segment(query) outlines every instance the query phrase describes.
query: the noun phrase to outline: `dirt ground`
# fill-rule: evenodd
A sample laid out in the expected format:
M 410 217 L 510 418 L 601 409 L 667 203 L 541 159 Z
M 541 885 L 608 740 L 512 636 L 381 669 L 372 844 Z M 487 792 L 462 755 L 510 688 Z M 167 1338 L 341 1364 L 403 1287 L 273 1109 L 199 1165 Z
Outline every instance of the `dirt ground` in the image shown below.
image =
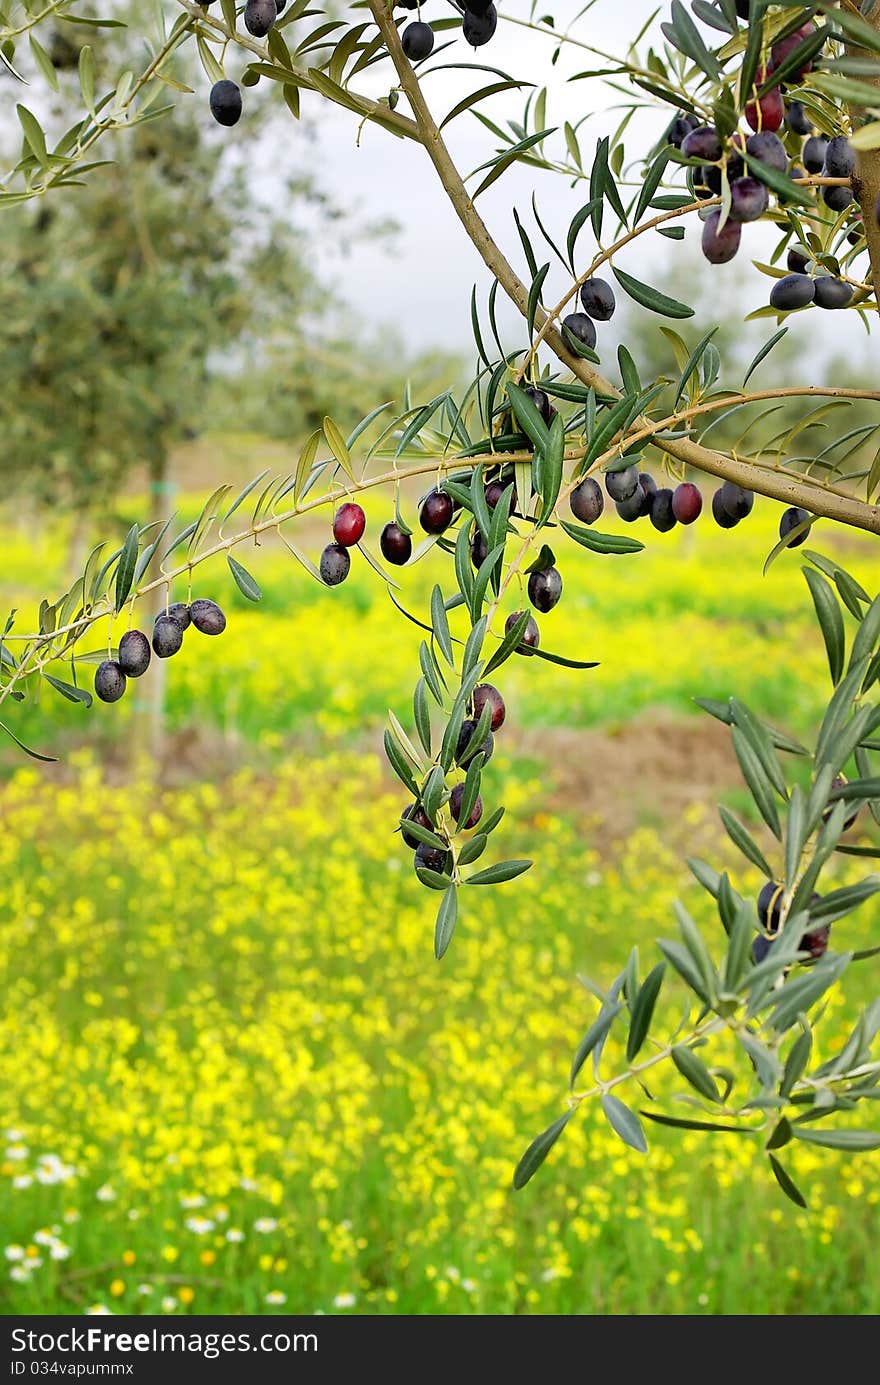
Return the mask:
M 566 814 L 595 822 L 600 837 L 610 844 L 625 839 L 637 825 L 649 825 L 666 830 L 674 827 L 694 804 L 710 805 L 741 780 L 727 727 L 706 716 L 683 720 L 659 708 L 615 729 L 535 729 L 517 737 L 517 751 L 548 765 L 548 810 L 554 806 Z
M 586 729 L 536 728 L 505 735 L 505 750 L 530 761 L 546 786 L 540 809 L 588 824 L 592 839 L 609 851 L 620 849 L 637 826 L 654 826 L 668 842 L 676 842 L 688 810 L 695 805 L 711 806 L 742 781 L 726 727 L 707 717 L 680 718 L 658 708 L 616 728 Z M 220 781 L 245 766 L 271 777 L 274 752 L 258 751 L 253 745 L 193 727 L 169 734 L 159 782 L 175 787 L 207 775 Z M 99 752 L 110 779 L 124 780 L 129 771 L 126 747 L 116 744 L 100 748 Z M 380 732 L 363 739 L 362 751 L 383 757 Z M 44 767 L 54 777 L 65 781 L 70 773 L 63 763 Z M 388 784 L 397 786 L 389 771 Z

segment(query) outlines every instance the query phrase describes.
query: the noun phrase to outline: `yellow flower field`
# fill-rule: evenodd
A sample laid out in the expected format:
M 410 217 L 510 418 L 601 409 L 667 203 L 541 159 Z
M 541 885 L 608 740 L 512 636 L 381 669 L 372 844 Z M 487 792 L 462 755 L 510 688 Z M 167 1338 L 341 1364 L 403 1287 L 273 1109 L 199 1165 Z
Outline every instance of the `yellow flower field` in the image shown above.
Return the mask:
M 691 840 L 749 891 L 760 883 L 721 840 L 709 802 L 678 820 L 609 843 L 598 823 L 549 808 L 556 769 L 501 736 L 485 784 L 508 808 L 495 855 L 536 857 L 531 873 L 501 888 L 473 892 L 443 964 L 432 961 L 433 906 L 392 829 L 403 802 L 376 753 L 379 720 L 390 703 L 405 717 L 419 632 L 401 621 L 364 567 L 341 592 L 320 593 L 300 570 L 270 553 L 247 560 L 267 591 L 264 611 L 230 600 L 230 631 L 221 641 L 191 641 L 168 669 L 171 727 L 202 721 L 246 751 L 231 775 L 211 764 L 163 789 L 145 765 L 106 772 L 102 760 L 130 725 L 131 705 L 83 711 L 48 699 L 20 721 L 32 740 L 69 748 L 60 772 L 20 762 L 0 790 L 0 1082 L 5 1096 L 0 1137 L 0 1287 L 5 1312 L 436 1313 L 876 1313 L 880 1302 L 872 1258 L 880 1187 L 877 1160 L 799 1146 L 789 1161 L 811 1207 L 800 1214 L 771 1181 L 760 1139 L 707 1144 L 706 1137 L 652 1127 L 647 1160 L 625 1149 L 592 1110 L 582 1110 L 532 1184 L 515 1195 L 511 1171 L 525 1144 L 563 1109 L 570 1053 L 597 1010 L 577 973 L 607 985 L 637 941 L 644 972 L 657 961 L 652 939 L 674 934 L 671 901 L 681 894 L 717 945 L 719 926 L 681 863 Z M 545 625 L 547 647 L 603 660 L 601 670 L 578 673 L 517 659 L 500 674 L 514 723 L 614 727 L 657 705 L 683 712 L 691 695 L 739 693 L 801 734 L 825 696 L 824 656 L 810 629 L 807 589 L 781 564 L 759 579 L 771 523 L 761 517 L 747 543 L 721 552 L 711 526 L 625 562 L 565 554 L 566 596 Z M 876 990 L 876 961 L 865 962 L 832 1008 L 828 1044 Z M 841 925 L 847 948 L 877 943 L 877 914 L 870 904 Z M 13 547 L 2 562 L 5 590 L 29 575 L 23 552 Z M 438 567 L 407 584 L 404 602 L 418 612 Z M 199 590 L 226 599 L 232 583 L 219 565 Z M 684 993 L 671 986 L 666 1019 L 674 1027 Z M 851 564 L 868 585 L 872 576 L 861 548 Z M 681 1088 L 659 1068 L 654 1094 Z M 778 663 L 782 631 L 798 668 Z M 608 1070 L 622 1057 L 609 1043 Z

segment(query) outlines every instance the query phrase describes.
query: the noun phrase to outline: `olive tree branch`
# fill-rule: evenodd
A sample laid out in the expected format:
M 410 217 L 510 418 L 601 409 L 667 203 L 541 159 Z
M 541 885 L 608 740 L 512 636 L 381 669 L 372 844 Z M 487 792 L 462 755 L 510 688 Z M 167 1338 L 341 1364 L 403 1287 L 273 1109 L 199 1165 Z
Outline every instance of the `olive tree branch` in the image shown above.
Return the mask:
M 666 222 L 689 215 L 701 209 L 707 209 L 721 205 L 722 200 L 720 196 L 692 202 L 684 206 L 668 210 L 637 226 L 596 255 L 587 270 L 575 279 L 573 285 L 555 307 L 549 310 L 539 330 L 534 335 L 527 361 L 520 374 L 525 374 L 543 341 L 564 310 L 577 296 L 580 289 L 605 263 L 610 263 L 616 254 L 644 233 L 654 230 Z M 820 175 L 814 175 L 792 180 L 796 185 L 813 187 L 828 186 L 850 186 L 850 178 L 831 178 Z M 860 290 L 872 287 L 841 275 Z
M 720 1017 L 714 1017 L 692 1029 L 689 1034 L 663 1046 L 649 1058 L 629 1067 L 625 1071 L 606 1081 L 597 1081 L 593 1086 L 580 1092 L 573 1092 L 568 1099 L 571 1109 L 575 1109 L 583 1102 L 594 1096 L 603 1095 L 614 1088 L 667 1060 L 671 1057 L 673 1048 L 720 1032 L 733 1026 Z
M 314 91 L 320 90 L 309 70 L 291 63 L 288 69 L 268 52 L 267 44 L 229 27 L 222 17 L 212 15 L 192 0 L 177 0 L 181 6 L 206 32 L 206 37 L 221 37 L 254 54 L 262 61 L 289 72 L 291 84 Z M 421 136 L 416 123 L 404 114 L 394 111 L 386 104 L 344 88 L 365 118 L 377 120 L 384 126 L 404 136 L 419 141 Z M 322 97 L 347 109 L 351 108 L 333 95 L 330 89 L 321 87 L 320 92 Z
M 510 265 L 470 198 L 427 104 L 416 75 L 404 53 L 394 21 L 383 0 L 368 0 L 369 7 L 382 33 L 400 80 L 400 85 L 409 102 L 426 149 L 452 205 L 476 249 L 515 306 L 526 317 L 528 309 L 529 290 Z M 790 505 L 810 506 L 814 513 L 880 534 L 880 508 L 846 496 L 816 491 L 790 476 L 776 475 L 698 444 L 690 439 L 658 439 L 658 446 L 680 462 Z M 544 339 L 557 356 L 581 382 L 614 399 L 620 399 L 620 391 L 588 362 L 571 352 L 555 326 L 547 326 Z M 540 330 L 548 316 L 539 305 L 534 320 Z
M 619 76 L 635 74 L 651 81 L 653 85 L 666 88 L 672 98 L 679 97 L 680 93 L 667 79 L 657 72 L 637 65 L 627 65 L 617 57 L 597 48 L 574 36 L 568 30 L 558 31 L 543 23 L 516 17 L 505 11 L 500 11 L 498 16 L 506 22 L 529 30 L 562 44 L 567 44 L 581 49 L 607 62 L 613 63 L 620 69 Z M 712 111 L 711 106 L 704 105 L 689 92 L 687 99 L 694 108 L 702 112 L 707 119 L 711 119 Z
M 93 117 L 94 127 L 86 137 L 80 139 L 71 154 L 67 155 L 62 166 L 45 178 L 42 183 L 28 189 L 28 196 L 41 196 L 62 181 L 107 130 L 120 128 L 123 123 L 123 117 L 131 108 L 135 99 L 143 89 L 157 74 L 164 62 L 192 30 L 191 21 L 187 21 L 182 27 L 172 32 L 133 84 L 124 102 L 115 109 L 111 118 L 102 121 L 98 115 Z
M 15 27 L 0 27 L 0 42 L 15 38 L 35 28 L 43 21 L 70 4 L 72 0 L 54 0 L 43 9 L 27 16 L 25 22 Z
M 835 386 L 792 386 L 750 393 L 734 392 L 678 410 L 659 420 L 650 421 L 642 426 L 634 427 L 619 436 L 618 440 L 595 460 L 589 472 L 596 471 L 635 443 L 645 439 L 655 439 L 655 434 L 698 416 L 736 406 L 742 406 L 774 399 L 827 397 L 865 400 L 880 402 L 880 392 Z M 820 492 L 829 491 L 842 495 L 850 494 L 829 483 L 815 481 L 810 477 L 804 477 L 804 484 L 817 487 Z
M 114 618 L 126 610 L 133 610 L 137 601 L 154 591 L 170 588 L 173 582 L 188 575 L 193 569 L 209 559 L 228 552 L 246 541 L 258 541 L 261 536 L 280 530 L 281 526 L 300 516 L 373 488 L 416 477 L 482 464 L 483 457 L 426 457 L 411 465 L 363 478 L 353 487 L 349 481 L 337 483 L 321 495 L 301 501 L 281 513 L 270 515 L 198 552 L 174 568 L 140 585 L 131 592 L 118 613 L 109 594 L 105 594 L 95 605 L 74 620 L 49 632 L 16 635 L 10 632 L 3 637 L 2 645 L 16 643 L 28 646 L 15 668 L 10 670 L 9 680 L 0 687 L 0 705 L 21 681 L 36 674 L 68 653 L 73 643 L 98 621 Z M 74 637 L 60 654 L 56 646 L 59 639 L 65 636 Z

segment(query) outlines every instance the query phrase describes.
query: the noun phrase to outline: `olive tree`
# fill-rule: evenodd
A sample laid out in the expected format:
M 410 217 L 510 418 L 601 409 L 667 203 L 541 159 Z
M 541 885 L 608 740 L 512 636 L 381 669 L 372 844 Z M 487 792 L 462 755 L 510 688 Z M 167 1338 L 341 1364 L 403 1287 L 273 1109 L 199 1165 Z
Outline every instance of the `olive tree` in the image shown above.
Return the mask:
M 505 705 L 494 678 L 513 655 L 589 671 L 594 665 L 545 650 L 535 616 L 516 599 L 523 582 L 533 611 L 549 611 L 562 593 L 554 549 L 580 544 L 600 561 L 636 563 L 642 540 L 602 529 L 603 509 L 659 532 L 697 520 L 704 501 L 695 477 L 713 480 L 712 519 L 725 531 L 747 522 L 756 493 L 784 505 L 773 562 L 799 548 L 832 679 L 827 711 L 809 746 L 798 743 L 736 698 L 701 705 L 730 728 L 734 750 L 771 848 L 726 808 L 721 821 L 737 849 L 767 877 L 757 901 L 743 897 L 731 875 L 695 859 L 690 869 L 717 906 L 718 928 L 708 937 L 679 905 L 676 937 L 658 940 L 659 961 L 643 976 L 635 949 L 623 963 L 575 1053 L 562 1112 L 521 1156 L 513 1183 L 525 1185 L 583 1103 L 595 1099 L 624 1144 L 646 1151 L 645 1121 L 760 1141 L 782 1191 L 803 1206 L 782 1151 L 795 1141 L 853 1152 L 880 1147 L 880 1135 L 848 1114 L 880 1093 L 880 999 L 864 1010 L 847 1039 L 820 1061 L 812 1051 L 831 990 L 845 988 L 855 964 L 880 952 L 848 950 L 845 918 L 880 889 L 880 875 L 821 893 L 824 871 L 838 854 L 876 859 L 878 850 L 842 839 L 856 815 L 879 820 L 880 601 L 837 561 L 803 544 L 820 520 L 880 534 L 879 390 L 813 382 L 761 390 L 759 369 L 795 312 L 846 312 L 859 331 L 877 309 L 880 251 L 880 3 L 769 3 L 765 0 L 673 0 L 657 32 L 647 28 L 619 58 L 594 45 L 604 0 L 592 0 L 567 27 L 523 4 L 466 0 L 439 14 L 399 14 L 384 0 L 324 12 L 304 1 L 249 0 L 243 10 L 166 0 L 144 64 L 97 90 L 89 44 L 79 54 L 81 108 L 65 135 L 49 141 L 31 105 L 21 102 L 22 154 L 4 181 L 0 204 L 48 198 L 93 172 L 108 133 L 156 117 L 180 49 L 195 46 L 206 76 L 202 107 L 233 131 L 257 84 L 273 88 L 292 119 L 321 100 L 344 108 L 356 123 L 417 144 L 493 280 L 486 302 L 471 297 L 469 323 L 479 363 L 471 383 L 391 413 L 380 403 L 347 438 L 329 416 L 309 438 L 288 475 L 259 478 L 236 496 L 222 483 L 185 530 L 135 525 L 116 552 L 94 554 L 70 590 L 42 605 L 39 630 L 21 633 L 10 618 L 1 646 L 5 729 L 14 736 L 14 707 L 43 679 L 72 700 L 92 702 L 79 668 L 79 645 L 95 622 L 136 611 L 145 598 L 221 557 L 246 598 L 260 600 L 259 582 L 234 551 L 273 535 L 326 587 L 346 580 L 354 553 L 364 555 L 402 614 L 424 629 L 410 713 L 390 716 L 385 741 L 389 764 L 408 794 L 397 826 L 425 891 L 436 892 L 435 957 L 443 958 L 475 892 L 512 881 L 534 863 L 485 857 L 502 832 L 503 807 L 488 804 L 494 734 L 503 732 Z M 627 114 L 614 134 L 588 143 L 581 126 L 552 124 L 553 91 L 530 89 L 520 119 L 501 127 L 483 109 L 496 94 L 529 88 L 527 78 L 472 61 L 472 91 L 450 111 L 434 110 L 424 86 L 446 42 L 448 62 L 463 63 L 507 21 L 527 28 L 534 42 L 576 46 L 631 108 L 657 109 L 654 145 L 631 149 Z M 695 223 L 709 264 L 732 261 L 757 221 L 776 229 L 772 257 L 741 277 L 761 293 L 770 334 L 742 378 L 729 379 L 711 329 L 696 340 L 684 334 L 693 306 L 637 274 L 645 242 Z M 150 632 L 129 631 L 94 674 L 98 697 L 112 703 L 152 659 L 180 651 L 190 627 L 217 636 L 226 626 L 221 606 L 205 599 L 171 605 Z M 536 201 L 512 212 L 522 251 L 514 265 L 477 209 L 481 194 L 516 164 L 568 180 L 584 197 L 569 226 L 548 225 Z M 667 323 L 668 359 L 650 375 L 626 344 L 606 360 L 600 339 L 620 295 Z M 434 548 L 448 557 L 448 575 L 423 611 L 412 611 L 385 567 L 407 568 Z M 472 115 L 488 133 L 487 158 L 472 180 L 463 178 L 443 138 L 446 124 Z M 33 7 L 7 19 L 1 53 L 13 73 L 26 36 L 41 67 L 38 33 L 47 12 Z M 375 487 L 396 487 L 396 504 L 374 550 L 357 496 Z M 294 539 L 299 518 L 322 509 L 332 516 L 332 537 L 316 565 Z M 661 1063 L 674 1066 L 690 1108 L 655 1101 L 645 1076 Z M 495 307 L 503 294 L 521 313 L 521 336 L 512 350 L 501 343 Z M 658 997 L 674 986 L 687 998 L 678 1027 L 658 1031 Z M 804 455 L 804 432 L 819 412 L 837 430 L 818 455 Z M 415 543 L 401 484 L 423 477 Z M 753 426 L 785 403 L 785 429 Z M 607 1069 L 608 1036 L 625 1056 L 617 1072 Z M 55 0 L 54 21 L 73 20 L 70 0 Z

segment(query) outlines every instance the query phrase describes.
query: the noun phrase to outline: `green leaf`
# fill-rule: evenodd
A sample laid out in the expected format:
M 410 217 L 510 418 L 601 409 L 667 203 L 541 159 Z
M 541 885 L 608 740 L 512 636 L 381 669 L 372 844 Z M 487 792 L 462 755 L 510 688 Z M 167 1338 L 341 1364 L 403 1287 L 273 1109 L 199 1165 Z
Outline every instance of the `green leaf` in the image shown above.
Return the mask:
M 573 1086 L 577 1076 L 587 1058 L 599 1041 L 605 1037 L 614 1020 L 624 1007 L 623 1003 L 619 1002 L 609 1008 L 604 1007 L 586 1033 L 576 1049 L 572 1062 L 570 1074 L 570 1085 Z
M 683 1077 L 704 1097 L 716 1104 L 721 1100 L 719 1091 L 709 1070 L 699 1057 L 685 1045 L 673 1045 L 671 1053 L 674 1064 Z
M 716 59 L 707 47 L 699 31 L 688 13 L 679 0 L 673 0 L 671 8 L 671 22 L 662 22 L 661 27 L 664 34 L 676 48 L 694 61 L 710 80 L 717 81 L 721 79 L 721 70 Z
M 786 1059 L 779 1093 L 784 1097 L 789 1096 L 795 1084 L 803 1074 L 809 1062 L 812 1048 L 812 1034 L 808 1026 L 800 1033 L 790 1049 Z
M 409 790 L 415 798 L 419 798 L 419 790 L 414 777 L 411 766 L 398 745 L 391 731 L 386 729 L 384 733 L 384 745 L 388 761 L 400 780 Z
M 459 115 L 465 112 L 473 106 L 495 94 L 514 88 L 520 88 L 525 84 L 514 80 L 507 80 L 488 85 L 468 95 L 458 102 L 447 114 L 440 123 L 438 128 L 441 130 Z
M 256 581 L 247 570 L 231 554 L 227 554 L 227 560 L 230 570 L 239 589 L 248 600 L 256 603 L 262 599 L 262 592 Z
M 241 505 L 247 497 L 256 487 L 269 473 L 269 469 L 265 469 L 249 483 L 244 488 L 226 512 L 221 523 L 224 525 Z
M 648 207 L 664 174 L 669 158 L 669 150 L 664 148 L 651 164 L 642 186 L 633 216 L 633 225 L 637 224 Z
M 506 540 L 491 549 L 478 570 L 474 579 L 471 597 L 471 610 L 472 618 L 478 619 L 489 583 L 498 568 L 499 562 L 503 556 L 506 544 Z
M 530 611 L 524 611 L 520 615 L 518 620 L 505 635 L 495 653 L 488 662 L 483 672 L 485 677 L 503 664 L 519 647 L 530 618 Z
M 473 602 L 472 597 L 474 580 L 470 554 L 470 540 L 469 525 L 463 524 L 459 530 L 454 552 L 454 565 L 459 588 L 468 603 L 473 614 Z
M 837 686 L 843 673 L 845 653 L 845 633 L 843 619 L 838 600 L 829 582 L 818 572 L 811 568 L 804 567 L 803 572 L 809 586 L 826 649 L 832 681 Z
M 774 836 L 781 840 L 781 828 L 775 800 L 761 764 L 752 746 L 738 727 L 734 727 L 732 733 L 734 749 L 744 777 L 758 809 Z
M 698 367 L 702 357 L 719 328 L 717 325 L 705 334 L 691 353 L 681 371 L 674 398 L 674 406 L 676 410 L 691 376 Z
M 482 855 L 486 848 L 488 841 L 488 836 L 481 831 L 464 843 L 458 855 L 458 862 L 459 866 L 471 864 Z
M 450 666 L 454 665 L 454 658 L 448 621 L 441 588 L 435 584 L 431 597 L 431 619 L 434 636 L 443 654 Z
M 46 167 L 48 163 L 48 154 L 45 137 L 41 125 L 34 115 L 23 104 L 17 104 L 16 110 L 24 135 L 26 143 L 35 157 L 42 167 Z
M 827 894 L 810 906 L 810 916 L 813 921 L 833 922 L 851 912 L 880 890 L 880 875 L 873 875 L 856 884 L 835 890 Z
M 640 1153 L 647 1153 L 648 1145 L 637 1114 L 618 1098 L 607 1092 L 602 1094 L 601 1101 L 602 1109 L 610 1126 L 623 1142 Z
M 451 883 L 451 879 L 448 875 L 439 873 L 417 865 L 416 870 L 416 875 L 420 882 L 436 892 L 445 892 L 449 887 Z
M 657 999 L 659 995 L 665 973 L 665 963 L 658 963 L 645 979 L 638 991 L 633 1004 L 631 1020 L 627 1042 L 626 1056 L 628 1064 L 632 1062 L 639 1052 L 648 1034 Z
M 577 212 L 570 223 L 567 236 L 567 252 L 569 259 L 569 266 L 574 274 L 573 260 L 576 243 L 579 233 L 583 226 L 593 215 L 595 211 L 601 204 L 602 198 L 595 198 L 590 201 Z
M 542 501 L 542 508 L 537 527 L 541 528 L 551 517 L 558 498 L 562 480 L 564 457 L 565 429 L 562 415 L 557 412 L 552 422 L 548 444 L 543 454 L 539 489 Z
M 742 388 L 744 391 L 749 380 L 754 372 L 774 347 L 787 333 L 788 327 L 783 325 L 761 348 L 753 359 L 747 370 L 742 383 Z
M 466 641 L 462 659 L 462 673 L 463 677 L 471 672 L 475 667 L 479 660 L 487 628 L 487 616 L 482 616 L 475 622 Z
M 795 888 L 801 855 L 806 837 L 806 802 L 801 786 L 797 784 L 792 792 L 785 835 L 785 882 L 790 890 Z M 768 878 L 772 878 L 772 872 L 767 871 Z
M 29 41 L 33 58 L 39 67 L 44 77 L 54 91 L 59 90 L 57 73 L 48 54 L 38 41 L 32 31 L 29 35 Z
M 773 743 L 766 727 L 751 711 L 746 705 L 736 698 L 731 698 L 730 705 L 733 722 L 740 730 L 751 746 L 769 782 L 783 800 L 787 797 L 787 785 L 778 762 L 773 752 Z
M 768 736 L 772 745 L 781 750 L 795 755 L 804 756 L 809 754 L 808 749 L 768 724 L 762 721 L 760 724 Z M 732 699 L 724 702 L 706 698 L 694 698 L 695 704 L 712 716 L 729 726 L 734 724 L 734 717 L 731 707 Z
M 139 525 L 135 522 L 131 527 L 124 542 L 117 568 L 115 594 L 115 609 L 117 613 L 121 610 L 131 590 L 137 562 L 139 542 Z
M 724 965 L 724 990 L 731 992 L 738 991 L 744 974 L 748 965 L 750 949 L 754 934 L 754 910 L 752 905 L 742 902 L 735 910 L 729 930 L 728 950 Z
M 529 1145 L 519 1162 L 513 1176 L 513 1185 L 516 1190 L 520 1190 L 527 1184 L 544 1161 L 574 1113 L 570 1110 L 556 1120 Z
M 430 756 L 432 750 L 430 718 L 427 700 L 427 685 L 424 676 L 419 679 L 414 692 L 413 698 L 414 720 L 419 738 L 426 754 Z
M 550 135 L 555 133 L 557 126 L 534 133 L 512 146 L 501 155 L 476 168 L 474 173 L 491 166 L 491 170 L 472 195 L 473 201 L 490 186 L 516 161 L 525 153 Z
M 754 1133 L 751 1128 L 739 1126 L 732 1126 L 719 1123 L 667 1116 L 642 1109 L 639 1114 L 656 1123 L 671 1127 L 697 1131 L 734 1134 L 739 1135 L 750 1135 Z
M 676 942 L 664 940 L 658 940 L 658 945 L 664 956 L 699 998 L 706 1004 L 710 1003 L 709 995 L 706 989 L 705 983 L 687 948 Z
M 706 991 L 710 997 L 715 990 L 717 979 L 713 962 L 705 942 L 696 924 L 682 904 L 676 899 L 674 906 L 684 944 L 700 974 Z
M 476 803 L 480 791 L 482 770 L 485 761 L 483 755 L 477 754 L 468 763 L 459 812 L 459 821 L 463 823 L 467 822 Z M 467 864 L 462 855 L 459 859 L 461 864 Z
M 781 1148 L 788 1144 L 791 1140 L 792 1136 L 792 1128 L 790 1122 L 786 1117 L 782 1117 L 775 1127 L 765 1145 L 767 1151 L 774 1150 Z
M 853 1153 L 869 1151 L 880 1148 L 880 1132 L 847 1129 L 841 1130 L 818 1130 L 802 1126 L 795 1126 L 792 1132 L 795 1138 L 803 1142 L 827 1148 Z
M 668 318 L 681 319 L 693 317 L 694 309 L 664 294 L 658 290 L 638 280 L 616 267 L 611 266 L 615 277 L 622 288 L 636 303 L 645 308 Z
M 771 868 L 760 849 L 746 829 L 733 814 L 723 805 L 719 805 L 718 809 L 722 822 L 729 837 L 748 860 L 758 867 L 767 878 L 771 878 L 773 873 Z
M 841 29 L 860 46 L 876 52 L 880 53 L 880 36 L 874 25 L 857 14 L 851 13 L 842 7 L 834 5 L 833 10 L 833 19 L 836 26 Z M 830 5 L 821 8 L 832 8 Z
M 438 911 L 435 929 L 434 949 L 435 957 L 438 961 L 442 959 L 448 947 L 457 922 L 458 908 L 457 887 L 453 884 L 446 889 Z
M 31 749 L 25 745 L 5 723 L 0 722 L 0 730 L 3 730 L 28 756 L 42 762 L 51 763 L 58 763 L 57 757 L 42 754 Z
M 400 828 L 419 842 L 441 851 L 446 852 L 449 846 L 448 842 L 434 832 L 415 821 L 408 818 L 400 818 Z
M 853 669 L 863 660 L 872 653 L 880 636 L 880 595 L 873 600 L 864 616 L 855 637 L 850 656 L 849 668 Z
M 346 473 L 351 481 L 355 481 L 352 460 L 344 438 L 339 428 L 331 418 L 325 417 L 323 421 L 322 429 L 326 441 L 335 459 Z
M 209 81 L 213 84 L 224 79 L 223 69 L 205 39 L 199 33 L 197 40 L 198 54 Z
M 86 690 L 64 682 L 48 674 L 43 674 L 45 680 L 69 701 L 82 704 L 89 708 L 92 704 L 92 695 Z
M 798 186 L 792 179 L 752 155 L 744 148 L 739 152 L 751 174 L 766 186 L 784 202 L 807 207 L 814 205 L 814 196 L 810 188 Z
M 507 389 L 515 417 L 535 447 L 542 451 L 546 450 L 550 440 L 549 430 L 533 401 L 518 384 L 509 381 Z
M 792 1025 L 801 1013 L 806 1013 L 840 977 L 851 959 L 846 953 L 840 956 L 827 956 L 807 973 L 786 982 L 782 989 L 774 992 L 775 1006 L 769 1017 L 769 1024 L 780 1033 Z
M 530 287 L 527 306 L 527 328 L 529 339 L 533 336 L 535 316 L 542 288 L 550 267 L 549 261 L 541 267 L 535 275 Z
M 622 535 L 600 533 L 595 530 L 560 520 L 561 529 L 572 539 L 589 550 L 604 555 L 622 555 L 643 551 L 645 544 Z
M 772 1170 L 777 1181 L 782 1190 L 789 1199 L 799 1207 L 805 1209 L 807 1208 L 807 1202 L 789 1175 L 773 1154 L 769 1152 L 768 1156 Z
M 468 885 L 492 885 L 507 882 L 529 870 L 533 863 L 531 860 L 518 860 L 514 859 L 497 863 L 482 870 L 471 876 L 464 882 Z

